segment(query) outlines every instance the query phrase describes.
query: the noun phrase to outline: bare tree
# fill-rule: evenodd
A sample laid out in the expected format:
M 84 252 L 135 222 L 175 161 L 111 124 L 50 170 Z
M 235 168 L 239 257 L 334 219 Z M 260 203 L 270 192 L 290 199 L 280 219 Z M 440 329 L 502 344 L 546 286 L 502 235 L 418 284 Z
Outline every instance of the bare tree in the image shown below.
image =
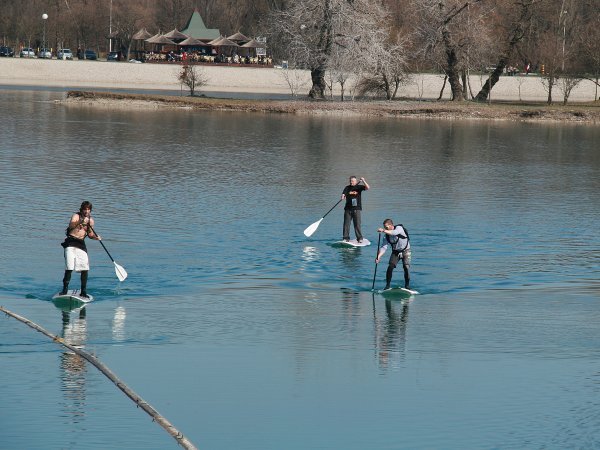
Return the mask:
M 358 87 L 359 95 L 364 95 L 368 93 L 383 93 L 388 101 L 395 98 L 400 84 L 407 80 L 406 70 L 406 64 L 403 54 L 403 46 L 397 39 L 386 42 L 381 42 L 377 45 L 373 46 L 366 62 L 363 67 L 365 74 L 372 70 L 372 74 L 362 76 Z
M 278 41 L 287 54 L 287 59 L 294 60 L 311 71 L 312 86 L 308 97 L 323 99 L 326 87 L 325 74 L 334 53 L 334 47 L 346 48 L 348 52 L 367 53 L 372 46 L 374 38 L 385 22 L 385 12 L 380 4 L 367 0 L 298 0 L 285 9 L 273 11 L 269 18 L 271 38 Z M 348 46 L 353 40 L 354 44 Z
M 488 98 L 490 92 L 507 66 L 514 52 L 517 45 L 524 37 L 526 28 L 530 23 L 534 10 L 534 6 L 541 0 L 512 0 L 498 3 L 500 10 L 499 19 L 501 29 L 502 39 L 506 41 L 503 45 L 492 73 L 475 98 L 475 100 L 482 102 Z
M 542 83 L 548 94 L 547 104 L 552 104 L 553 100 L 552 95 L 553 89 L 562 77 L 572 77 L 574 72 L 573 44 L 572 36 L 575 29 L 574 24 L 577 17 L 577 2 L 573 0 L 555 0 L 547 3 L 545 11 L 541 11 L 540 15 L 544 28 L 538 50 L 543 65 L 542 78 Z
M 307 83 L 306 82 L 305 71 L 298 69 L 296 63 L 292 60 L 288 60 L 285 67 L 282 67 L 281 74 L 289 88 L 292 96 L 296 97 L 301 89 L 306 87 Z
M 600 15 L 597 10 L 598 4 L 597 0 L 585 0 L 583 6 L 585 9 L 584 16 L 589 18 L 588 22 L 583 25 L 580 33 L 578 33 L 578 47 L 581 51 L 581 71 L 585 78 L 594 83 L 596 88 L 595 91 L 594 100 L 598 100 L 598 89 L 600 86 Z
M 127 0 L 114 1 L 112 22 L 114 31 L 116 31 L 119 39 L 120 50 L 128 61 L 133 41 L 133 36 L 143 25 L 149 21 L 148 11 L 140 5 Z
M 422 44 L 423 53 L 428 56 L 434 65 L 440 64 L 448 79 L 454 101 L 461 101 L 465 99 L 466 87 L 461 78 L 466 78 L 465 73 L 469 64 L 469 55 L 478 48 L 474 43 L 474 36 L 477 35 L 482 37 L 486 35 L 483 25 L 486 11 L 479 5 L 484 0 L 415 0 L 416 6 L 420 12 L 420 17 L 418 21 L 418 30 Z
M 194 96 L 196 90 L 203 86 L 207 84 L 208 80 L 204 71 L 200 66 L 194 65 L 184 64 L 181 68 L 177 76 L 180 83 L 183 87 L 183 85 L 187 86 L 190 92 L 190 96 Z
M 577 78 L 572 76 L 566 75 L 561 78 L 557 84 L 558 88 L 563 94 L 563 105 L 566 105 L 572 90 L 581 82 L 581 78 Z

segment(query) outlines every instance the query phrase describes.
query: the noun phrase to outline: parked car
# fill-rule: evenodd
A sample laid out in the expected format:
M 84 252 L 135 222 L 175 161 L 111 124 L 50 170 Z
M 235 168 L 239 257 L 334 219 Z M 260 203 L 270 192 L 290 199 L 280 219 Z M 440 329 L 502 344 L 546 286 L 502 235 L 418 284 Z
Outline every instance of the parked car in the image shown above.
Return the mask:
M 72 60 L 73 58 L 73 54 L 71 50 L 66 48 L 59 50 L 57 54 L 57 59 L 67 59 Z
M 38 54 L 38 58 L 40 58 L 51 59 L 52 57 L 51 51 L 49 49 L 43 48 L 39 50 Z
M 120 51 L 111 51 L 107 56 L 107 61 L 121 61 L 122 58 L 121 53 Z
M 33 49 L 31 48 L 23 48 L 20 52 L 20 56 L 21 58 L 25 57 L 29 58 L 33 58 L 35 57 L 35 53 Z
M 0 57 L 12 57 L 14 56 L 14 52 L 12 48 L 4 46 L 0 47 Z
M 97 60 L 97 55 L 95 51 L 90 49 L 86 49 L 84 53 L 84 59 L 93 60 Z

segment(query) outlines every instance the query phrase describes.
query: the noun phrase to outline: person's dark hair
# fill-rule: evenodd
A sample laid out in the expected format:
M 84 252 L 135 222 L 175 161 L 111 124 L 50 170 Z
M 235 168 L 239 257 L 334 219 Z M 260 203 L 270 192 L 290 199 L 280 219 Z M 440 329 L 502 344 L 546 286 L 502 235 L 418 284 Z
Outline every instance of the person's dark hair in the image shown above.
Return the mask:
M 393 223 L 392 219 L 388 219 L 390 218 L 386 219 L 383 222 L 383 224 L 384 226 L 388 224 L 388 223 L 393 225 Z
M 88 201 L 83 201 L 80 207 L 80 211 L 83 211 L 83 209 L 89 208 L 91 212 L 92 208 L 92 203 Z
M 350 179 L 354 179 L 352 178 L 356 179 L 358 178 L 354 175 L 353 175 L 348 178 Z

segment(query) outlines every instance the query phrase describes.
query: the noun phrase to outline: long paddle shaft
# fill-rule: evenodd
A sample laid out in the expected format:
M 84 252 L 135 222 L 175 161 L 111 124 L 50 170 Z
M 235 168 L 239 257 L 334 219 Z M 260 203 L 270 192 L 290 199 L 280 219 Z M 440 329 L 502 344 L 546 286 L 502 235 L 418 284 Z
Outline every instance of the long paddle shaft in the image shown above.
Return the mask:
M 111 255 L 102 241 L 103 240 L 99 240 L 100 243 L 113 263 L 115 267 L 115 272 L 119 281 L 124 281 L 127 277 L 128 275 L 124 268 L 115 262 L 115 261 Z M 95 235 L 98 236 L 94 229 L 93 229 L 90 224 L 90 228 Z
M 342 200 L 341 198 L 330 210 L 326 213 L 316 222 L 312 224 L 304 230 L 304 232 L 305 236 L 310 237 L 317 229 L 321 222 Z
M 372 292 L 374 289 L 375 283 L 378 264 L 376 261 L 375 266 L 373 279 L 372 286 Z M 376 257 L 376 260 L 379 254 L 381 239 L 381 233 L 379 233 L 378 236 L 378 241 Z

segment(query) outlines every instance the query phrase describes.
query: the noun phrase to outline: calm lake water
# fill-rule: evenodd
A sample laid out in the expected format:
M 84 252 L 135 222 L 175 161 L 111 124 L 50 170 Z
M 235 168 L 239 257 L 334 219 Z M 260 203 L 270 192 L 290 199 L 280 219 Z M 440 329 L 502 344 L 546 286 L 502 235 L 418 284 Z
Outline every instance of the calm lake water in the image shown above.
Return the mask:
M 368 119 L 179 111 L 113 111 L 54 104 L 64 93 L 5 90 L 0 111 L 0 223 L 3 237 L 0 258 L 0 304 L 94 354 L 201 449 L 452 449 L 595 448 L 600 447 L 600 233 L 600 126 L 496 122 Z M 176 449 L 178 444 L 91 365 L 13 318 L 0 318 L 0 449 Z M 336 203 L 350 174 L 366 177 L 372 189 L 364 194 L 363 233 L 375 244 L 380 222 L 389 216 L 409 229 L 413 251 L 412 287 L 422 293 L 410 299 L 389 299 L 371 293 L 376 246 L 345 250 L 330 245 L 341 237 L 342 209 L 338 205 L 309 240 L 301 232 Z M 111 261 L 97 241 L 88 244 L 91 261 L 89 292 L 96 297 L 83 314 L 61 312 L 51 301 L 63 275 L 62 239 L 68 219 L 83 200 L 91 200 L 98 233 L 116 261 L 127 269 L 130 278 L 119 284 Z M 386 264 L 379 264 L 377 286 L 382 288 Z

